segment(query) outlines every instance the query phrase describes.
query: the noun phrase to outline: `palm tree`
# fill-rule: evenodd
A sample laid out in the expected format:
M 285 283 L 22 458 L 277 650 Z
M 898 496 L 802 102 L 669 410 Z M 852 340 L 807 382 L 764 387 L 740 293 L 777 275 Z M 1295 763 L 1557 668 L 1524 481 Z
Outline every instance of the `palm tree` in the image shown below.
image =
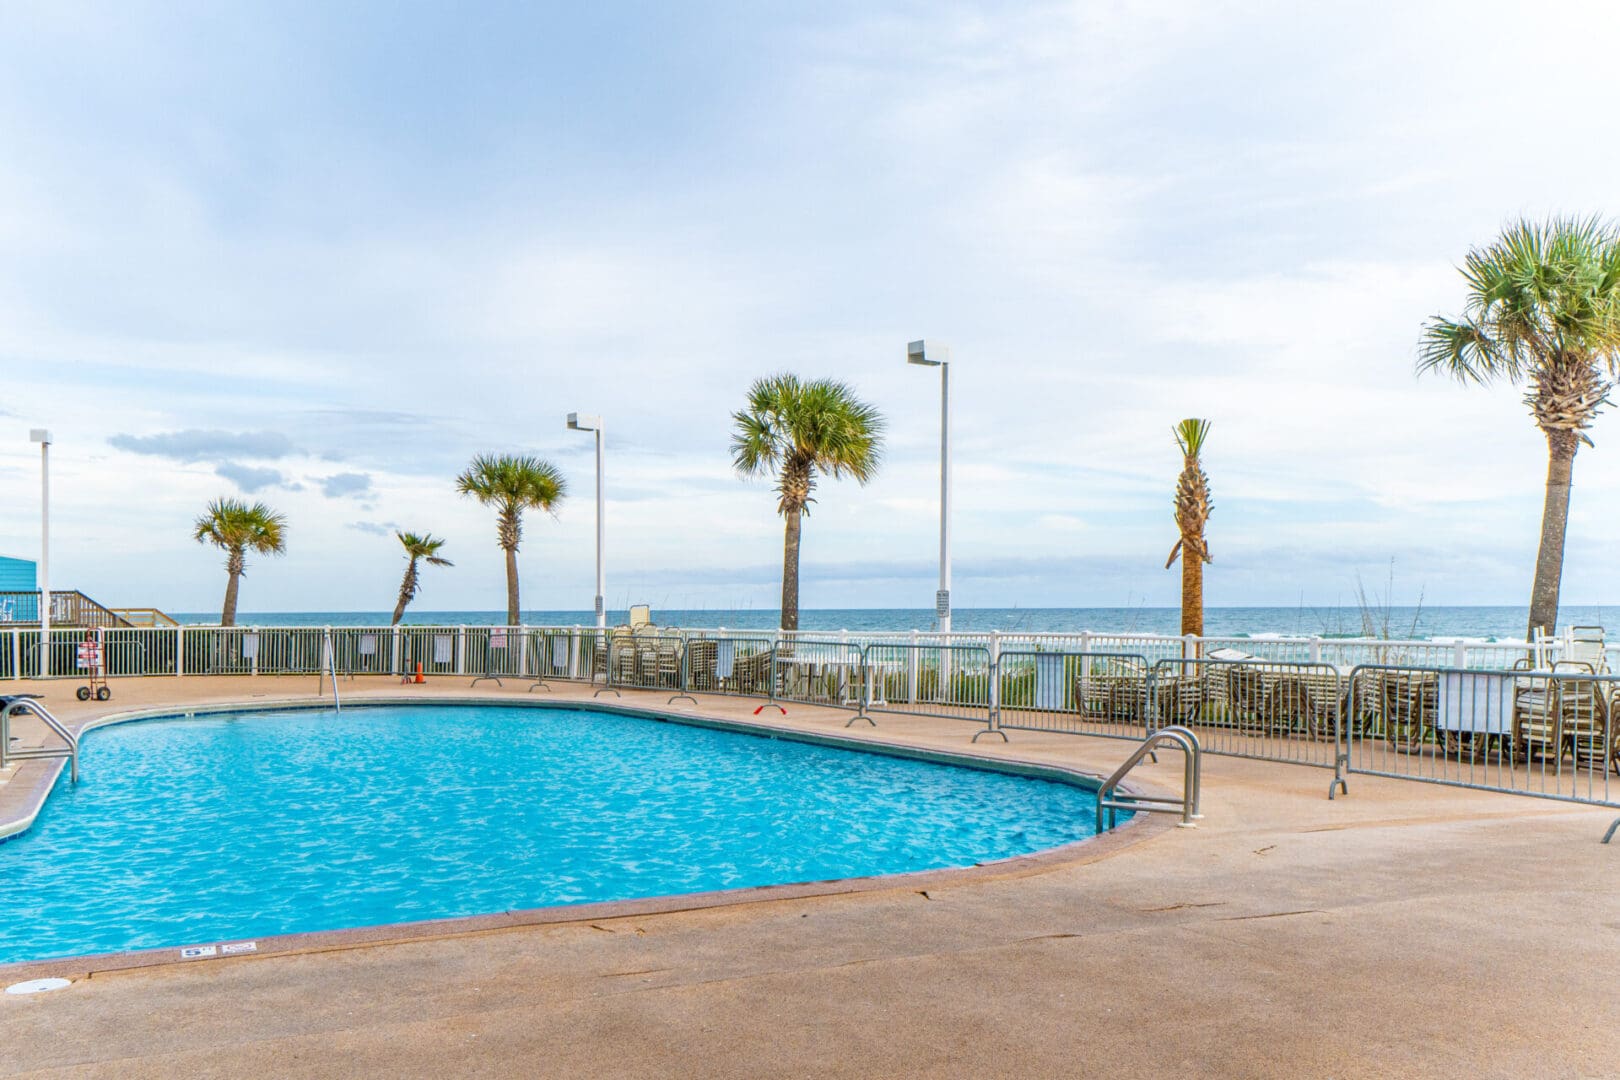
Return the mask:
M 777 473 L 778 511 L 785 519 L 784 560 L 782 580 L 781 629 L 794 630 L 798 628 L 801 519 L 812 500 L 818 470 L 837 479 L 848 475 L 864 486 L 876 472 L 881 460 L 884 421 L 875 408 L 858 400 L 848 385 L 827 379 L 804 382 L 789 373 L 758 379 L 750 388 L 745 409 L 733 414 L 732 458 L 737 472 L 746 477 Z
M 200 543 L 211 543 L 227 553 L 226 567 L 229 575 L 220 624 L 229 627 L 235 624 L 239 582 L 245 571 L 245 554 L 249 551 L 259 554 L 284 555 L 286 524 L 284 516 L 260 502 L 249 504 L 234 498 L 219 498 L 209 503 L 204 513 L 194 523 L 194 538 Z
M 1455 320 L 1437 316 L 1426 322 L 1419 350 L 1418 371 L 1450 374 L 1464 384 L 1497 381 L 1528 384 L 1523 400 L 1548 443 L 1548 466 L 1539 547 L 1531 595 L 1527 640 L 1556 629 L 1573 463 L 1580 442 L 1592 443 L 1585 433 L 1606 399 L 1620 364 L 1620 234 L 1596 218 L 1582 220 L 1555 218 L 1544 223 L 1516 222 L 1488 247 L 1471 249 L 1460 271 L 1468 287 L 1463 316 Z
M 1185 419 L 1172 430 L 1184 456 L 1184 467 L 1178 479 L 1175 507 L 1175 519 L 1181 534 L 1166 562 L 1166 569 L 1170 569 L 1180 555 L 1182 567 L 1181 634 L 1203 635 L 1203 565 L 1212 561 L 1205 535 L 1205 528 L 1212 509 L 1208 478 L 1201 467 L 1200 454 L 1211 425 L 1205 419 Z
M 460 494 L 474 497 L 482 504 L 495 507 L 497 514 L 498 543 L 505 553 L 507 592 L 508 626 L 519 626 L 519 588 L 516 556 L 522 537 L 522 514 L 530 508 L 554 512 L 566 496 L 566 483 L 560 471 L 547 460 L 530 456 L 482 454 L 477 456 L 457 479 L 457 489 Z
M 404 548 L 408 559 L 408 563 L 400 589 L 397 603 L 392 616 L 391 625 L 398 626 L 408 604 L 416 595 L 419 587 L 418 572 L 418 563 L 424 561 L 433 566 L 449 567 L 454 564 L 437 554 L 447 541 L 430 535 L 396 531 L 396 537 Z

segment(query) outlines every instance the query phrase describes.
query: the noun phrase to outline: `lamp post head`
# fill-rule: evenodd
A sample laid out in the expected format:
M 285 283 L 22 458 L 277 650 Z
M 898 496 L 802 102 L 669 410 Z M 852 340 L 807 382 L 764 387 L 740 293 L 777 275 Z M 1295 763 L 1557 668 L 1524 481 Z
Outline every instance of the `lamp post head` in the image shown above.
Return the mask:
M 30 429 L 30 441 L 49 446 L 52 442 L 52 437 L 49 429 Z
M 950 351 L 947 345 L 938 341 L 917 340 L 907 344 L 907 362 L 912 365 L 937 366 L 948 363 L 950 359 Z
M 569 430 L 590 431 L 600 431 L 604 428 L 601 416 L 575 412 L 567 414 L 567 426 Z

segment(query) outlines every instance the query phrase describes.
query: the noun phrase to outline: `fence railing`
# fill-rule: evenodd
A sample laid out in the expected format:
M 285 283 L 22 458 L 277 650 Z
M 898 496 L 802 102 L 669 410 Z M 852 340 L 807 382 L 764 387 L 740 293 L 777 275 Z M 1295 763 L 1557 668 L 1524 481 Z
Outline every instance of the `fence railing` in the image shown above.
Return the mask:
M 402 673 L 420 663 L 426 675 L 528 672 L 539 642 L 568 636 L 572 667 L 581 664 L 603 679 L 608 642 L 629 631 L 598 631 L 590 627 L 497 627 L 485 626 L 304 627 L 108 626 L 106 641 L 122 651 L 108 656 L 110 675 L 149 675 L 314 673 L 319 660 L 319 639 L 330 628 L 338 643 L 338 666 L 352 673 Z M 1207 659 L 1329 665 L 1344 674 L 1364 664 L 1504 671 L 1522 660 L 1542 669 L 1564 658 L 1569 643 L 1557 639 L 1531 645 L 1517 642 L 1403 641 L 1309 637 L 1202 637 L 1091 631 L 1072 633 L 785 632 L 661 628 L 647 632 L 678 636 L 682 642 L 728 640 L 786 647 L 799 641 L 891 649 L 894 656 L 925 656 L 930 649 L 976 648 L 990 654 L 1132 655 L 1147 661 Z M 42 660 L 37 623 L 37 592 L 12 596 L 12 622 L 0 618 L 0 679 L 38 675 Z M 51 674 L 75 675 L 75 647 L 83 640 L 84 627 L 52 626 Z M 68 607 L 79 594 L 62 593 L 56 599 Z M 1610 666 L 1620 669 L 1620 650 L 1610 650 Z
M 1000 726 L 1004 728 L 1084 734 L 1140 740 L 1152 729 L 1150 719 L 1155 710 L 1151 663 L 1144 653 L 1038 651 L 1027 648 L 1002 648 L 998 668 Z
M 528 681 L 532 690 L 552 680 L 681 694 L 716 694 L 849 709 L 856 717 L 913 715 L 968 720 L 991 732 L 1030 730 L 1140 739 L 1163 726 L 1184 725 L 1196 731 L 1205 753 L 1333 768 L 1335 788 L 1356 773 L 1620 806 L 1620 676 L 1606 674 L 1603 656 L 1588 649 L 1583 664 L 1558 658 L 1571 648 L 1565 641 L 1536 644 L 1209 638 L 1090 633 L 1056 635 L 790 634 L 744 631 L 411 625 L 392 627 L 110 627 L 97 630 L 106 676 L 317 675 L 328 639 L 337 675 L 458 676 Z M 47 645 L 36 628 L 0 627 L 0 679 L 28 678 L 41 673 L 48 648 L 52 675 L 78 678 L 83 628 L 53 628 Z
M 1612 783 L 1620 764 L 1620 676 L 1596 673 L 1579 665 L 1561 663 L 1549 670 L 1510 669 L 1483 671 L 1435 667 L 1363 665 L 1350 678 L 1341 739 L 1340 775 L 1367 774 L 1620 807 L 1620 787 Z

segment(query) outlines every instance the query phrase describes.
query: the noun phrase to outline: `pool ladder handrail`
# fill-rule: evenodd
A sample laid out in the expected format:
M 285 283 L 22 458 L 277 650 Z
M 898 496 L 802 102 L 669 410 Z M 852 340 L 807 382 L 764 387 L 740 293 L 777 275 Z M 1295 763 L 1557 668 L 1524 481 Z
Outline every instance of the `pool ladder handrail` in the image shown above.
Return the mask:
M 1117 821 L 1117 811 L 1122 809 L 1152 812 L 1179 812 L 1182 817 L 1179 827 L 1194 828 L 1196 819 L 1203 818 L 1200 809 L 1201 765 L 1201 745 L 1196 734 L 1186 726 L 1172 725 L 1150 733 L 1133 752 L 1097 790 L 1097 833 L 1103 833 L 1106 811 L 1109 828 Z M 1159 746 L 1167 744 L 1183 750 L 1185 761 L 1182 794 L 1180 798 L 1140 795 L 1129 795 L 1117 800 L 1111 797 L 1128 773 Z
M 42 704 L 35 695 L 0 696 L 0 768 L 13 760 L 48 759 L 68 758 L 70 762 L 70 779 L 76 784 L 79 777 L 79 742 L 75 734 Z M 10 748 L 10 723 L 12 715 L 19 712 L 29 713 L 37 717 L 62 740 L 65 745 L 18 749 Z
M 341 713 L 341 704 L 338 687 L 338 678 L 335 666 L 335 649 L 331 629 L 327 628 L 323 638 L 324 663 L 318 667 L 318 676 L 317 697 L 321 696 L 321 677 L 330 673 L 335 711 Z

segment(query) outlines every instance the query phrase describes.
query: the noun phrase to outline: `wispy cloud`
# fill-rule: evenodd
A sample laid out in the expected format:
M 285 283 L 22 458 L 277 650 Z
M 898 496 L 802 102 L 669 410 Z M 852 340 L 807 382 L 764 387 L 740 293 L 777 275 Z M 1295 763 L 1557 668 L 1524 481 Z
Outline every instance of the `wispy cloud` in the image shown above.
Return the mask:
M 114 447 L 131 453 L 164 457 L 183 462 L 192 462 L 230 458 L 278 459 L 294 454 L 295 449 L 286 435 L 275 431 L 233 432 L 218 430 L 189 429 L 180 431 L 141 436 L 120 433 L 110 436 L 107 441 Z
M 284 486 L 287 482 L 283 474 L 275 468 L 253 466 L 227 462 L 216 467 L 216 474 L 230 481 L 246 493 L 252 494 L 270 487 Z
M 390 522 L 356 521 L 348 524 L 347 528 L 371 535 L 384 536 L 390 536 L 401 529 L 397 523 Z
M 337 498 L 349 496 L 363 497 L 373 493 L 372 477 L 363 473 L 340 473 L 321 478 L 319 482 L 322 493 L 328 498 Z

